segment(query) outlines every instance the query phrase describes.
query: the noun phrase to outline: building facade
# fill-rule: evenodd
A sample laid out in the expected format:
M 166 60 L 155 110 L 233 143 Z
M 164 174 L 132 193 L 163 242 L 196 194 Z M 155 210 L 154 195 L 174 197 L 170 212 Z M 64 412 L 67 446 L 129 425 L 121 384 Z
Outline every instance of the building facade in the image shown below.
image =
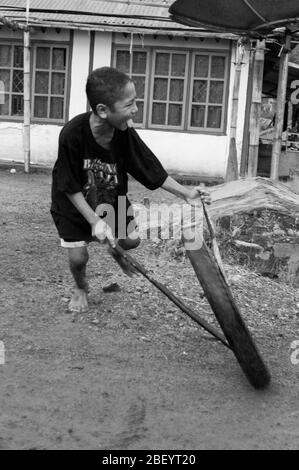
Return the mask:
M 177 174 L 222 179 L 225 175 L 230 144 L 231 121 L 234 87 L 238 47 L 236 39 L 224 34 L 208 34 L 203 31 L 192 31 L 182 27 L 174 33 L 173 28 L 162 29 L 154 28 L 138 30 L 136 25 L 127 28 L 113 25 L 106 28 L 89 25 L 69 27 L 64 18 L 63 23 L 53 23 L 46 26 L 35 25 L 30 32 L 31 68 L 31 163 L 52 166 L 56 158 L 58 137 L 64 123 L 76 115 L 89 110 L 85 92 L 86 79 L 91 70 L 103 66 L 114 66 L 131 75 L 136 84 L 138 112 L 135 121 L 135 127 L 169 172 Z M 0 160 L 23 162 L 23 94 L 24 90 L 23 69 L 23 32 L 3 26 L 0 30 L 0 118 Z M 240 87 L 238 96 L 236 140 L 238 159 L 241 153 L 248 72 L 248 54 L 245 50 L 241 66 Z

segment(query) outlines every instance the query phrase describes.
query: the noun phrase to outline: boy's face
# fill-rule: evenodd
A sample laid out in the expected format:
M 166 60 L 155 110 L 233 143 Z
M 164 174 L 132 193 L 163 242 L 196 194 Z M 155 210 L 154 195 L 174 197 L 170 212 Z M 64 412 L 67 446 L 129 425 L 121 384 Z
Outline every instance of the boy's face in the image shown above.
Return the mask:
M 136 103 L 136 95 L 135 86 L 133 82 L 128 82 L 123 91 L 123 95 L 121 99 L 114 103 L 112 109 L 109 107 L 106 108 L 106 119 L 109 124 L 113 127 L 124 131 L 127 127 L 127 121 L 133 118 L 136 114 L 138 110 Z

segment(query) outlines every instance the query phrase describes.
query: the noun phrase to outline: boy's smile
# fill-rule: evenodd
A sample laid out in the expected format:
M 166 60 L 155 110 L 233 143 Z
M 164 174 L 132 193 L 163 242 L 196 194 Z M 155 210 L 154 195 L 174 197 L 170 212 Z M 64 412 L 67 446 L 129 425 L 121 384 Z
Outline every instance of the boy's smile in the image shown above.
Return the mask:
M 113 107 L 106 107 L 106 120 L 111 126 L 120 130 L 125 130 L 127 127 L 127 121 L 133 118 L 136 114 L 138 110 L 136 103 L 136 92 L 134 82 L 128 82 L 123 91 L 123 95 L 121 99 L 114 103 Z
M 97 113 L 91 113 L 90 120 L 90 127 L 96 142 L 103 147 L 109 149 L 111 140 L 112 140 L 115 128 L 123 131 L 127 129 L 128 125 L 127 126 L 128 121 L 132 120 L 138 110 L 136 103 L 136 92 L 134 83 L 130 81 L 126 85 L 123 90 L 121 99 L 117 101 L 110 107 L 103 104 L 97 104 Z

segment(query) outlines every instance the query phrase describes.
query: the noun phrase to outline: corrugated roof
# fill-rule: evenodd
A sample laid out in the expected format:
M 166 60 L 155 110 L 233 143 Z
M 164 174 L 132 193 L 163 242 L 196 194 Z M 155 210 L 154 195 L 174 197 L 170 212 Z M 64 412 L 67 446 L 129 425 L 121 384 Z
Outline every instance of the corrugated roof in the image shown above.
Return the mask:
M 151 19 L 151 20 L 144 18 L 133 18 L 122 16 L 105 16 L 83 15 L 78 14 L 68 15 L 61 13 L 53 13 L 31 13 L 30 18 L 30 23 L 33 25 L 42 21 L 43 23 L 60 22 L 62 23 L 67 22 L 81 23 L 87 25 L 98 25 L 102 24 L 107 25 L 142 26 L 146 27 L 147 26 L 157 28 L 159 27 L 164 28 L 170 28 L 171 22 Z M 1 14 L 15 20 L 20 21 L 25 19 L 24 12 L 16 11 L 12 14 L 9 10 L 1 10 Z M 187 29 L 179 25 L 173 25 L 179 29 Z
M 166 19 L 169 17 L 168 12 L 169 2 L 162 2 L 162 0 L 158 2 L 129 0 L 66 0 L 62 1 L 60 0 L 30 0 L 30 9 L 34 12 L 49 11 L 71 15 L 75 13 L 87 14 L 114 15 L 124 15 L 130 17 L 137 15 L 145 16 L 149 18 L 154 16 L 158 19 L 164 18 Z M 0 6 L 18 8 L 26 8 L 26 0 L 1 0 Z
M 168 9 L 173 0 L 171 0 L 79 0 L 38 0 L 30 0 L 30 24 L 33 25 L 49 27 L 53 26 L 111 31 L 127 29 L 129 31 L 140 28 L 140 33 L 145 32 L 174 33 L 180 35 L 191 35 L 198 36 L 207 31 L 203 28 L 194 28 L 178 24 L 169 19 Z M 0 0 L 0 14 L 12 20 L 23 22 L 25 21 L 25 16 L 26 0 Z M 223 37 L 228 37 L 228 35 L 213 33 L 214 36 Z

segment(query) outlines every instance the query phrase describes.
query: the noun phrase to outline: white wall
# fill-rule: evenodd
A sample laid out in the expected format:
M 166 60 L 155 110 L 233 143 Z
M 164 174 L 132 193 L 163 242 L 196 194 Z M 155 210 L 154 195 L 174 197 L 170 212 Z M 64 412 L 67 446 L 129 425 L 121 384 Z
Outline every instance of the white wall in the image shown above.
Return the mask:
M 58 140 L 59 134 L 61 130 L 61 126 L 47 125 L 31 124 L 31 164 L 48 165 L 52 165 L 57 157 Z M 23 123 L 0 123 L 0 137 L 1 141 L 0 150 L 0 161 L 3 160 L 20 162 L 24 162 L 23 143 Z
M 92 68 L 94 69 L 99 68 L 105 66 L 111 66 L 112 46 L 112 33 L 95 32 L 94 54 Z
M 183 175 L 189 175 L 222 177 L 224 173 L 224 165 L 227 136 L 200 135 L 192 133 L 167 132 L 147 130 L 138 130 L 139 134 L 144 141 L 151 149 L 170 173 L 175 173 Z
M 87 101 L 85 92 L 86 80 L 89 72 L 90 56 L 90 33 L 86 31 L 75 31 L 73 41 L 73 51 L 71 75 L 71 85 L 70 98 L 69 117 L 70 119 L 79 114 L 86 111 L 87 107 Z
M 0 148 L 0 160 L 17 161 L 24 161 L 23 150 L 23 125 L 18 123 L 14 123 L 0 122 L 0 139 L 1 143 Z

